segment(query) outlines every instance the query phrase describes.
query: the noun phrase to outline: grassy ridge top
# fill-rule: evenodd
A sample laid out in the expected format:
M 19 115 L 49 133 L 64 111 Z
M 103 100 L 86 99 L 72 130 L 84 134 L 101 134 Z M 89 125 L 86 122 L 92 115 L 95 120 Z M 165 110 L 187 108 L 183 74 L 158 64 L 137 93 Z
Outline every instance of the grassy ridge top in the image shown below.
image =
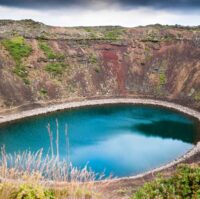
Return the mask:
M 10 20 L 0 20 L 0 38 L 6 38 L 18 35 L 22 36 L 26 38 L 33 38 L 38 39 L 36 38 L 45 39 L 61 39 L 68 40 L 72 39 L 79 40 L 121 40 L 127 40 L 134 35 L 134 38 L 142 38 L 149 34 L 149 31 L 153 32 L 156 37 L 162 34 L 167 34 L 173 30 L 177 32 L 183 33 L 185 31 L 200 32 L 200 26 L 191 27 L 187 26 L 173 25 L 175 26 L 167 25 L 162 25 L 158 24 L 145 26 L 141 26 L 132 28 L 128 28 L 117 26 L 105 26 L 83 27 L 59 27 L 49 26 L 42 23 L 31 20 L 22 20 L 18 21 Z M 190 39 L 190 34 L 186 36 Z

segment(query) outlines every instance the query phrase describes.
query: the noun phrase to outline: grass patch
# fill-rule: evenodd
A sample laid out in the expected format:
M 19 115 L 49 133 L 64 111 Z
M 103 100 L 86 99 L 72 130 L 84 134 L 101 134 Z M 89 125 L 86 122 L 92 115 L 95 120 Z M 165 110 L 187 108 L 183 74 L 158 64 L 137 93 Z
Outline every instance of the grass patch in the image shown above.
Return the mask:
M 98 193 L 82 187 L 71 189 L 71 187 L 60 189 L 52 188 L 48 188 L 40 184 L 27 182 L 27 183 L 16 184 L 8 183 L 1 183 L 0 186 L 0 198 L 9 199 L 59 199 L 63 198 L 68 199 L 66 198 L 81 199 L 90 199 L 94 198 L 96 199 L 100 198 Z
M 122 29 L 112 29 L 114 30 L 106 31 L 104 35 L 104 36 L 106 40 L 116 40 L 120 39 L 121 35 L 122 37 L 123 31 Z
M 54 75 L 54 76 L 61 75 L 65 69 L 66 67 L 67 66 L 63 63 L 50 63 L 46 65 L 45 70 Z
M 160 72 L 158 75 L 160 76 L 158 76 L 159 80 L 158 85 L 155 86 L 155 91 L 157 95 L 164 95 L 165 93 L 163 89 L 163 86 L 167 83 L 167 79 L 165 73 L 164 72 Z
M 155 180 L 149 183 L 147 183 L 132 196 L 131 199 L 159 199 L 184 198 L 200 198 L 200 167 L 197 165 L 190 166 L 186 165 L 180 165 L 177 170 L 173 176 L 167 179 L 163 178 L 164 177 L 159 177 Z
M 25 84 L 29 85 L 30 83 L 29 79 L 28 78 L 28 71 L 27 71 L 25 66 L 21 65 L 17 65 L 14 69 L 13 71 L 17 76 L 21 77 Z
M 161 39 L 161 37 L 158 31 L 150 30 L 149 30 L 145 36 L 144 40 L 143 41 L 155 42 L 159 42 Z
M 84 28 L 86 32 L 90 33 L 89 34 L 89 36 L 91 39 L 95 39 L 99 38 L 96 31 L 92 28 L 88 27 Z
M 40 49 L 44 52 L 45 56 L 50 60 L 54 60 L 52 62 L 48 61 L 50 62 L 46 65 L 45 70 L 55 76 L 60 75 L 62 74 L 66 67 L 66 64 L 64 62 L 65 56 L 63 54 L 55 53 L 51 47 L 45 42 L 43 41 L 39 41 L 39 45 Z
M 84 29 L 85 31 L 90 33 L 91 31 L 92 33 L 92 28 L 88 27 L 84 27 Z
M 9 198 L 12 199 L 12 198 L 15 199 L 15 198 L 20 199 L 54 199 L 55 197 L 54 192 L 51 190 L 47 189 L 40 185 L 35 185 L 23 184 L 19 186 L 16 186 L 15 190 Z
M 39 44 L 40 49 L 44 52 L 45 56 L 49 59 L 55 59 L 61 61 L 63 61 L 65 57 L 64 56 L 63 54 L 59 54 L 54 52 L 52 48 L 45 42 L 44 41 L 40 41 Z
M 148 42 L 156 42 L 154 43 L 163 41 L 167 42 L 172 41 L 176 39 L 176 36 L 172 34 L 168 33 L 167 33 L 163 35 L 161 31 L 159 30 L 149 30 L 146 34 L 143 40 L 141 41 Z
M 48 93 L 46 89 L 42 88 L 41 88 L 39 92 L 39 94 L 43 97 L 47 96 Z
M 31 54 L 32 50 L 31 46 L 27 45 L 24 38 L 22 37 L 15 37 L 13 38 L 4 40 L 2 43 L 4 46 L 9 52 L 15 61 L 17 65 L 20 65 L 22 61 L 22 58 L 27 57 Z
M 43 42 L 39 42 L 39 46 L 40 48 L 44 53 L 47 57 L 49 59 L 55 59 L 56 57 L 56 55 L 47 43 Z
M 160 73 L 159 76 L 159 81 L 160 85 L 162 85 L 166 84 L 167 78 L 166 80 L 166 75 L 164 73 Z
M 101 68 L 99 66 L 95 66 L 94 69 L 94 70 L 96 73 L 100 73 L 101 72 Z
M 93 64 L 96 64 L 97 62 L 97 58 L 93 53 L 89 58 L 89 62 Z
M 123 28 L 117 27 L 100 28 L 94 28 L 86 27 L 83 29 L 87 32 L 90 39 L 111 40 L 116 40 L 120 39 L 123 34 L 125 30 Z
M 22 78 L 25 84 L 29 84 L 30 83 L 28 79 L 28 71 L 27 71 L 25 66 L 22 63 L 22 59 L 29 56 L 31 54 L 32 50 L 31 46 L 30 46 L 26 43 L 24 38 L 20 36 L 19 37 L 15 37 L 10 39 L 3 40 L 2 43 L 3 45 L 13 58 L 16 64 L 16 65 L 13 71 L 15 74 Z
M 194 97 L 194 98 L 196 101 L 200 101 L 200 92 L 197 92 Z

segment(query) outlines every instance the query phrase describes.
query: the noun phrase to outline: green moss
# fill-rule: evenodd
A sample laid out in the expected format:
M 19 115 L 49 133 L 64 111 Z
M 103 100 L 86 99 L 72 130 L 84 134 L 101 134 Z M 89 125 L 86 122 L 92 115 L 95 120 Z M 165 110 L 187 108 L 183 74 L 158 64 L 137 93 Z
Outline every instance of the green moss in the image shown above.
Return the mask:
M 186 165 L 181 165 L 173 176 L 167 179 L 163 178 L 164 177 L 159 177 L 155 180 L 149 183 L 147 183 L 132 196 L 131 199 L 162 199 L 181 198 L 179 199 L 186 198 L 200 198 L 200 191 L 199 187 L 200 183 L 200 167 L 196 166 L 191 167 Z
M 83 29 L 85 30 L 85 31 L 89 33 L 89 38 L 92 39 L 99 39 L 100 37 L 98 35 L 97 31 L 95 31 L 95 29 L 88 27 L 87 27 Z
M 166 75 L 164 73 L 160 73 L 159 75 L 159 79 L 160 85 L 162 85 L 166 84 L 167 79 L 166 81 Z
M 108 31 L 105 32 L 104 37 L 106 40 L 116 40 L 120 39 L 121 35 L 122 37 L 123 31 L 122 29 L 116 29 L 118 28 Z
M 48 93 L 46 89 L 42 88 L 41 88 L 39 92 L 41 96 L 45 97 Z
M 63 61 L 65 57 L 64 56 L 63 54 L 59 54 L 54 52 L 52 48 L 45 42 L 43 41 L 39 41 L 39 45 L 40 49 L 44 52 L 45 56 L 49 59 L 54 59 L 58 60 Z
M 24 38 L 22 37 L 15 37 L 13 38 L 4 40 L 2 43 L 4 46 L 9 52 L 15 61 L 17 65 L 21 64 L 22 60 L 22 58 L 27 57 L 31 54 L 32 50 L 31 46 L 27 45 Z
M 45 70 L 49 72 L 50 73 L 55 76 L 60 75 L 62 74 L 66 67 L 66 64 L 64 62 L 65 56 L 62 54 L 55 53 L 51 47 L 44 41 L 39 41 L 39 46 L 40 48 L 44 53 L 48 59 L 52 59 L 55 60 L 53 59 L 57 60 L 55 62 L 51 62 L 46 65 Z
M 194 98 L 196 101 L 200 101 L 200 92 L 197 92 L 194 97 Z
M 94 70 L 96 73 L 100 73 L 101 72 L 101 68 L 99 66 L 95 66 L 94 69 Z
M 21 65 L 17 65 L 14 69 L 13 71 L 17 76 L 21 77 L 25 84 L 28 84 L 26 85 L 30 84 L 30 82 L 28 78 L 28 71 L 27 71 L 25 66 Z
M 89 27 L 84 27 L 84 29 L 85 31 L 90 33 L 91 31 L 92 33 L 92 29 Z
M 167 78 L 164 72 L 165 71 L 161 71 L 158 75 L 159 75 L 159 81 L 158 85 L 155 86 L 155 93 L 160 96 L 167 94 L 166 93 L 165 89 L 163 89 L 163 87 L 167 82 Z
M 46 55 L 48 59 L 55 59 L 56 57 L 55 53 L 53 52 L 49 45 L 45 42 L 39 42 L 39 46 L 40 48 L 44 53 Z
M 88 33 L 89 39 L 95 39 L 112 40 L 117 40 L 121 38 L 125 30 L 123 28 L 119 27 L 112 27 L 93 28 L 87 27 L 83 29 Z
M 8 50 L 10 54 L 13 58 L 15 61 L 16 65 L 13 71 L 15 74 L 22 78 L 25 84 L 29 84 L 30 83 L 28 79 L 28 71 L 27 71 L 25 66 L 22 63 L 22 59 L 29 56 L 31 54 L 32 50 L 31 46 L 30 46 L 26 43 L 24 38 L 22 37 L 13 37 L 15 38 L 7 39 L 2 41 L 3 46 Z
M 96 64 L 97 62 L 97 58 L 93 53 L 89 58 L 89 62 L 93 64 Z
M 62 63 L 50 63 L 46 65 L 45 70 L 47 71 L 55 76 L 57 75 L 61 75 L 65 69 L 66 67 L 66 65 Z

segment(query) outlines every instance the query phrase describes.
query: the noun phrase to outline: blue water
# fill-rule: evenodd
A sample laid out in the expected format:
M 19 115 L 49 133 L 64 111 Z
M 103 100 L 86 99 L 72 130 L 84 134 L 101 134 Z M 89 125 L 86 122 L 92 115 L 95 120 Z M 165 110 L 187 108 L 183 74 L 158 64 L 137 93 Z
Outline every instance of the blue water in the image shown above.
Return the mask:
M 61 158 L 67 158 L 67 154 L 74 165 L 81 168 L 87 164 L 96 172 L 105 172 L 106 176 L 112 174 L 119 177 L 125 176 L 129 176 L 137 174 L 165 164 L 179 157 L 194 146 L 199 139 L 199 124 L 192 119 L 182 114 L 167 109 L 149 106 L 115 105 L 108 105 L 104 106 L 75 109 L 27 119 L 6 125 L 0 127 L 0 146 L 5 145 L 7 152 L 12 153 L 18 151 L 23 151 L 29 149 L 33 151 L 43 148 L 46 154 L 50 150 L 49 137 L 46 126 L 49 123 L 54 134 L 54 142 L 56 138 L 56 118 L 59 123 L 59 149 Z M 66 144 L 65 127 L 66 123 L 68 127 L 69 141 L 69 152 L 67 149 Z

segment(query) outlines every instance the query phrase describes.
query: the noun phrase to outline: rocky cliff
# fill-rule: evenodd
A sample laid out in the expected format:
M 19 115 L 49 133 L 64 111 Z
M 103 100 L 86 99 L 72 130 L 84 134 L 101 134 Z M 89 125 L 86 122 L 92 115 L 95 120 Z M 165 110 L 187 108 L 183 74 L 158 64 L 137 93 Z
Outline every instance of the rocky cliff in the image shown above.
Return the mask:
M 90 98 L 127 97 L 139 97 L 161 99 L 175 102 L 195 108 L 200 110 L 200 27 L 194 27 L 164 26 L 158 25 L 134 28 L 112 27 L 82 27 L 72 28 L 52 27 L 36 22 L 30 20 L 16 21 L 2 20 L 0 23 L 0 106 L 2 110 L 12 107 L 29 104 L 41 104 L 45 102 L 58 102 L 63 101 Z

